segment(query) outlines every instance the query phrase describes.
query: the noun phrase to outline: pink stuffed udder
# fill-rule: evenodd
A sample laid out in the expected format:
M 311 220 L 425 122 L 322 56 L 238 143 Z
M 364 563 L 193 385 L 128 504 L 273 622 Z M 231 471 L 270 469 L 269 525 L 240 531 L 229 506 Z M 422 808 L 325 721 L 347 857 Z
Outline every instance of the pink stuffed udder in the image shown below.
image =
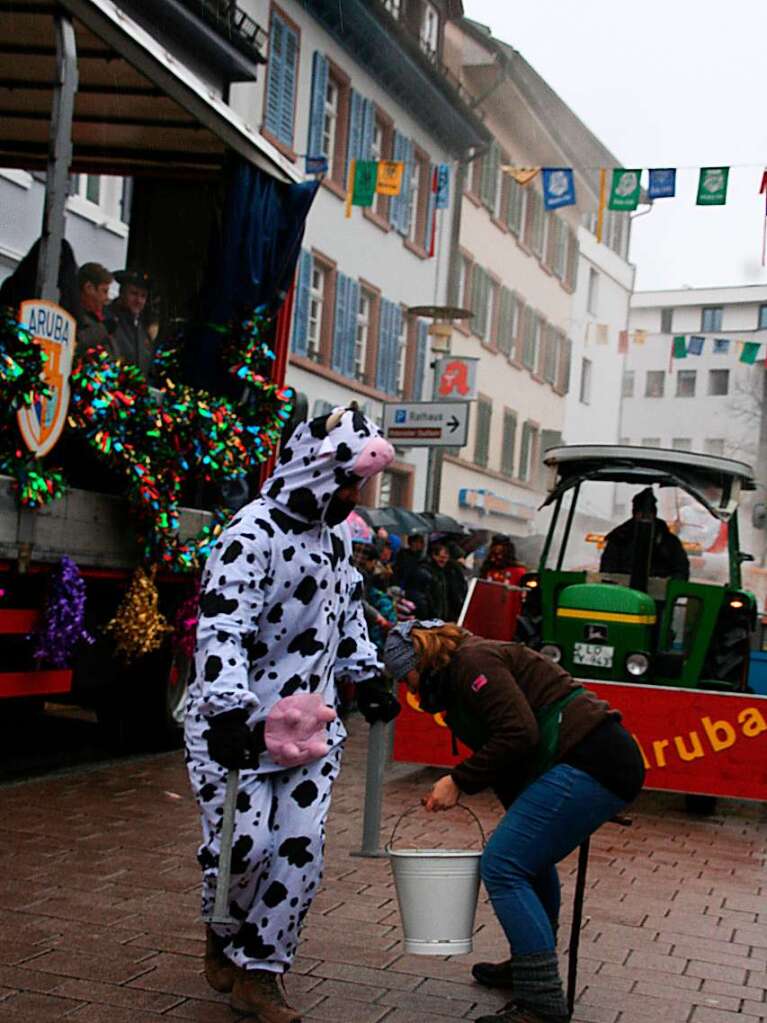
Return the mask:
M 392 460 L 394 456 L 394 450 L 391 444 L 382 437 L 378 436 L 368 441 L 356 460 L 352 468 L 355 475 L 365 479 L 384 469 Z
M 275 763 L 288 767 L 299 766 L 325 756 L 329 749 L 327 741 L 327 724 L 338 717 L 333 708 L 325 704 L 318 693 L 290 695 L 277 702 L 266 718 L 264 735 L 266 747 Z

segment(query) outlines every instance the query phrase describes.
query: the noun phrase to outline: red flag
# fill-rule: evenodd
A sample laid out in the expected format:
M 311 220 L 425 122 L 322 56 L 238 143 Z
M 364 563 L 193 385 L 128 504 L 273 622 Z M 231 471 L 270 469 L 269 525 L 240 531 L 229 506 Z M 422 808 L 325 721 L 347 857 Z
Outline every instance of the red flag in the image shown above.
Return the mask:
M 619 335 L 618 354 L 628 354 L 629 335 L 628 330 L 620 330 Z

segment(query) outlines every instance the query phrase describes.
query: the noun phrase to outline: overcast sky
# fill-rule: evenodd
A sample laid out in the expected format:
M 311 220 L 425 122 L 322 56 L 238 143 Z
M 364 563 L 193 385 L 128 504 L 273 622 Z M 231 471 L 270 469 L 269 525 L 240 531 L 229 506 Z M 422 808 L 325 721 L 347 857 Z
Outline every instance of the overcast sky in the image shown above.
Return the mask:
M 550 0 L 546 3 L 516 0 L 464 0 L 465 15 L 486 25 L 523 55 L 626 167 L 679 167 L 677 197 L 657 201 L 648 215 L 639 217 L 632 229 L 632 260 L 638 267 L 638 289 L 767 283 L 767 269 L 760 265 L 766 199 L 758 194 L 763 166 L 767 166 L 767 119 L 763 112 L 763 74 L 767 33 L 767 1 L 755 0 L 668 0 L 663 4 L 620 4 L 610 0 Z M 696 207 L 697 167 L 732 165 L 726 207 Z

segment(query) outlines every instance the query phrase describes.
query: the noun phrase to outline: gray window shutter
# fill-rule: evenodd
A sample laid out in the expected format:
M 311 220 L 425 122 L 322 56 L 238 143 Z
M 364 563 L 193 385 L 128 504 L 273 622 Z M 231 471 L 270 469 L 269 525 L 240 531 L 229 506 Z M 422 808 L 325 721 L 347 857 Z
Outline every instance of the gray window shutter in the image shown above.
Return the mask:
M 281 97 L 280 119 L 278 137 L 286 145 L 292 146 L 293 142 L 294 103 L 298 68 L 298 39 L 296 34 L 285 25 L 284 30 L 285 42 Z
M 367 160 L 371 159 L 373 143 L 375 122 L 375 105 L 371 100 L 365 99 L 363 102 L 362 121 L 361 140 L 361 150 L 357 157 L 361 159 Z
M 281 19 L 273 12 L 271 20 L 271 27 L 266 87 L 265 126 L 274 136 L 279 137 L 281 104 L 281 95 L 284 59 L 285 33 L 286 27 Z
M 410 230 L 411 216 L 417 216 L 417 210 L 411 209 L 412 203 L 411 176 L 412 176 L 414 163 L 414 146 L 412 140 L 405 138 L 404 159 L 405 165 L 403 179 L 403 192 L 404 202 L 402 210 L 402 220 L 398 229 L 400 234 L 407 236 Z
M 336 291 L 333 345 L 332 350 L 331 367 L 335 372 L 344 373 L 346 363 L 345 356 L 344 339 L 348 329 L 348 303 L 350 279 L 338 271 L 336 275 Z
M 428 198 L 426 214 L 426 219 L 423 245 L 426 252 L 429 253 L 431 249 L 435 224 L 435 208 L 436 196 L 434 190 L 434 176 L 436 172 L 435 166 L 431 163 L 430 168 L 428 187 Z
M 386 299 L 382 299 L 380 306 L 378 346 L 376 369 L 376 387 L 382 391 L 387 391 L 390 372 L 391 353 L 390 344 L 392 325 L 393 303 Z
M 397 395 L 397 360 L 399 339 L 402 326 L 402 307 L 397 303 L 392 303 L 390 345 L 390 356 L 387 392 L 393 395 Z
M 423 400 L 423 395 L 426 371 L 428 344 L 428 322 L 419 318 L 416 327 L 416 351 L 413 378 L 412 400 Z
M 298 275 L 296 285 L 292 347 L 293 352 L 299 355 L 306 356 L 308 351 L 308 324 L 309 298 L 313 260 L 311 254 L 305 250 L 301 250 Z
M 357 322 L 357 318 L 359 306 L 359 282 L 354 280 L 349 280 L 347 299 L 347 320 L 344 344 L 344 375 L 350 378 L 354 378 L 354 358 Z
M 390 197 L 389 208 L 389 218 L 391 226 L 399 231 L 404 215 L 403 211 L 406 207 L 405 198 L 405 193 L 408 169 L 405 165 L 402 180 L 402 187 L 399 195 Z M 406 138 L 395 130 L 393 148 L 393 161 L 404 162 L 406 153 Z
M 309 128 L 307 150 L 309 156 L 319 156 L 322 152 L 322 144 L 323 128 L 328 78 L 328 61 L 319 51 L 315 51 L 313 55 L 312 86 Z M 332 160 L 331 153 L 328 158 Z
M 364 98 L 357 92 L 351 89 L 348 139 L 347 148 L 347 179 L 351 161 L 362 158 L 362 140 L 364 105 Z

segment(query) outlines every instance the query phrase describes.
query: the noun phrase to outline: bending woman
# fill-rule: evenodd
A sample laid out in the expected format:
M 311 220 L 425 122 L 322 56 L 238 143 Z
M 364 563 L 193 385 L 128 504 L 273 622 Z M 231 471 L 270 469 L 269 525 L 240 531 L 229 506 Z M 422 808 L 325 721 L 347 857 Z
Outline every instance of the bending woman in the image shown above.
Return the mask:
M 474 752 L 438 781 L 423 801 L 428 811 L 448 810 L 461 798 L 492 787 L 506 811 L 486 845 L 481 862 L 481 876 L 510 947 L 511 960 L 500 964 L 478 963 L 471 970 L 476 980 L 488 986 L 511 988 L 513 999 L 500 1014 L 482 1017 L 475 1023 L 565 1023 L 570 1019 L 558 967 L 556 944 L 561 892 L 555 865 L 639 794 L 645 775 L 639 748 L 620 722 L 620 714 L 577 682 L 552 661 L 522 645 L 481 639 L 454 624 L 414 621 L 395 626 L 388 636 L 383 657 L 390 673 L 420 699 L 421 708 L 430 713 L 442 711 L 453 734 Z

